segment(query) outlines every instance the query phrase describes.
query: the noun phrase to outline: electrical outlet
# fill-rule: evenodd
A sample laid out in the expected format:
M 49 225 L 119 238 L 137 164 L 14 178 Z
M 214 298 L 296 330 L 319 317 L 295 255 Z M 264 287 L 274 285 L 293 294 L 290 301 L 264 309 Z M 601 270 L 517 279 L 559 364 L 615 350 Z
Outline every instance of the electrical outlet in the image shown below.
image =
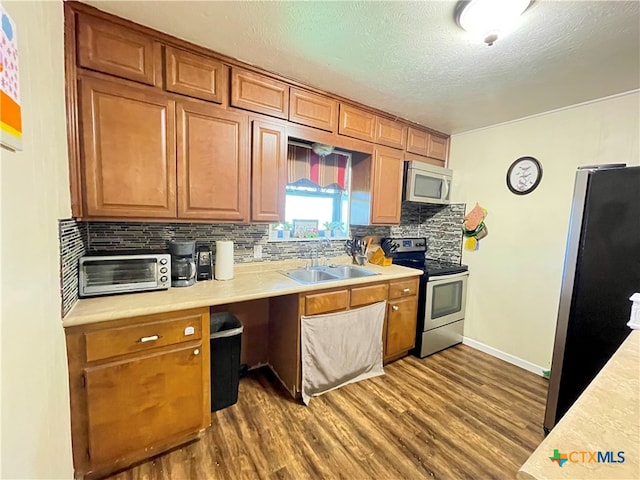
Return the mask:
M 254 245 L 254 259 L 262 259 L 262 245 Z

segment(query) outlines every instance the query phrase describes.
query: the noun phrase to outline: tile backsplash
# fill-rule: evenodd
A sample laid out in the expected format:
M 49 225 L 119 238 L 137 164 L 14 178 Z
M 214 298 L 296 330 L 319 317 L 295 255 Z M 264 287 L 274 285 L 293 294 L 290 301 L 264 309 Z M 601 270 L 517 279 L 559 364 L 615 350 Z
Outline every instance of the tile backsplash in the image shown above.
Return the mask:
M 253 247 L 257 244 L 262 245 L 262 261 L 272 261 L 295 258 L 308 257 L 318 246 L 318 241 L 269 242 L 268 225 L 262 224 L 143 223 L 139 222 L 79 222 L 72 219 L 60 221 L 61 283 L 63 303 L 63 315 L 67 313 L 78 298 L 78 257 L 97 251 L 152 250 L 167 250 L 169 240 L 191 240 L 211 244 L 215 254 L 215 240 L 234 240 L 234 259 L 236 263 L 255 262 Z M 351 226 L 351 234 L 355 236 L 375 235 L 399 237 L 406 236 L 427 237 L 428 257 L 459 262 L 461 258 L 462 240 L 461 227 L 465 210 L 465 204 L 454 204 L 443 206 L 404 202 L 402 206 L 401 224 L 397 226 Z M 330 257 L 344 255 L 345 240 L 331 240 L 331 247 L 324 247 L 325 255 Z
M 86 254 L 88 241 L 88 224 L 83 222 L 79 222 L 74 219 L 59 220 L 60 262 L 60 275 L 62 302 L 62 316 L 66 315 L 78 299 L 78 259 Z

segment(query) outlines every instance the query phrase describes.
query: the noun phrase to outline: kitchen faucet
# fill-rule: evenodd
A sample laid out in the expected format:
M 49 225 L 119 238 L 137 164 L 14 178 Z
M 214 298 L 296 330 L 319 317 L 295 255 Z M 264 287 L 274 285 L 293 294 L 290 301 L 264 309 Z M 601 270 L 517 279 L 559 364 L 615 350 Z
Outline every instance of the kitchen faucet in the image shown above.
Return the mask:
M 310 262 L 307 268 L 317 267 L 320 266 L 320 250 L 322 250 L 322 257 L 324 257 L 324 266 L 328 265 L 327 264 L 327 260 L 326 247 L 331 248 L 332 245 L 330 240 L 326 237 L 321 239 L 314 247 L 312 246 L 309 253 L 309 258 Z

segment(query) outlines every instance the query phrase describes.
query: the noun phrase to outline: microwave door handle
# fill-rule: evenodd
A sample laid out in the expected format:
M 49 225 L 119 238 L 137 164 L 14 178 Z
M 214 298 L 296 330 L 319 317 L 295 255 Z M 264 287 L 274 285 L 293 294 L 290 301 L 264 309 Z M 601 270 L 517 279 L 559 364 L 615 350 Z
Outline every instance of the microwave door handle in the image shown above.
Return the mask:
M 444 200 L 448 197 L 449 191 L 449 182 L 446 177 L 443 176 L 444 191 L 443 192 L 442 200 Z

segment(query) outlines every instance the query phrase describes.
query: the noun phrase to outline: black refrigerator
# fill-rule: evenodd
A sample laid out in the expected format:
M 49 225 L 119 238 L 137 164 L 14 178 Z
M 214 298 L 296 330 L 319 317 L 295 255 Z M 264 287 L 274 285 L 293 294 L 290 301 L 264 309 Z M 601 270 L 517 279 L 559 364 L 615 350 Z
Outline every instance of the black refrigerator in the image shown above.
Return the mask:
M 548 394 L 543 428 L 548 433 L 563 416 L 631 332 L 628 326 L 632 303 L 628 298 L 635 292 L 640 292 L 640 166 L 628 167 L 619 164 L 581 167 L 577 170 L 571 210 Z

